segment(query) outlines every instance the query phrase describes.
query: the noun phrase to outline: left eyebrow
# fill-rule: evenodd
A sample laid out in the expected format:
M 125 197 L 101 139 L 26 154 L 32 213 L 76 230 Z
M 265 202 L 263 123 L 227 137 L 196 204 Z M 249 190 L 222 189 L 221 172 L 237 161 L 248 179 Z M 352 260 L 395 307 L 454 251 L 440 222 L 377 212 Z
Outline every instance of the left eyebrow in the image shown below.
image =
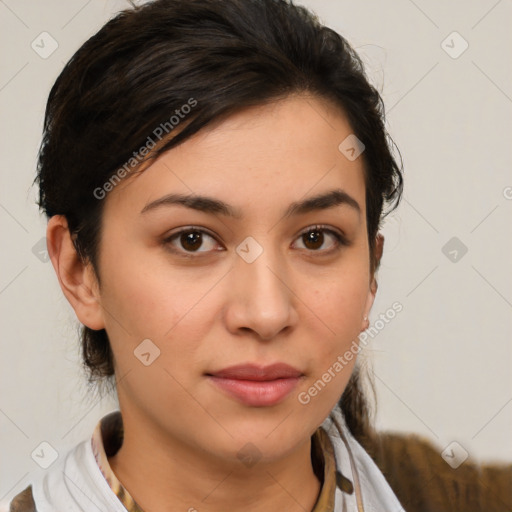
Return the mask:
M 237 219 L 242 219 L 243 217 L 241 210 L 235 208 L 221 200 L 205 196 L 197 195 L 169 194 L 147 204 L 141 211 L 141 214 L 165 206 L 179 205 L 206 213 L 215 214 L 219 214 Z M 357 212 L 360 217 L 361 212 L 361 208 L 358 202 L 351 196 L 342 189 L 336 189 L 303 200 L 291 203 L 282 215 L 286 217 L 308 213 L 314 211 L 326 210 L 341 205 L 346 205 Z
M 284 217 L 289 217 L 293 215 L 304 214 L 313 211 L 317 211 L 329 209 L 341 205 L 347 205 L 357 212 L 360 217 L 361 213 L 361 208 L 358 202 L 351 196 L 342 189 L 337 189 L 314 196 L 301 201 L 295 202 L 290 205 L 285 212 Z

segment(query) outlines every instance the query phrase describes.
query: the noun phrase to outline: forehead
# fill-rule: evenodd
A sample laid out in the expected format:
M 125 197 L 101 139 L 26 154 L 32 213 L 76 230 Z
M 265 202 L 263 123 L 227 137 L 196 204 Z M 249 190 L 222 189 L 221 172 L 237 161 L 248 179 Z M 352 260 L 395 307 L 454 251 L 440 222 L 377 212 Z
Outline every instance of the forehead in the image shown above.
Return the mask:
M 336 188 L 344 190 L 351 196 L 355 196 L 363 211 L 365 191 L 363 163 L 362 158 L 349 159 L 342 144 L 353 135 L 350 125 L 341 111 L 328 102 L 312 96 L 293 96 L 284 99 L 242 110 L 221 121 L 209 125 L 180 145 L 164 153 L 142 172 L 126 179 L 107 196 L 107 209 L 141 212 L 148 203 L 168 193 L 175 193 L 213 196 L 228 204 L 234 205 L 242 216 L 251 210 L 255 213 L 278 206 L 280 210 L 299 199 Z

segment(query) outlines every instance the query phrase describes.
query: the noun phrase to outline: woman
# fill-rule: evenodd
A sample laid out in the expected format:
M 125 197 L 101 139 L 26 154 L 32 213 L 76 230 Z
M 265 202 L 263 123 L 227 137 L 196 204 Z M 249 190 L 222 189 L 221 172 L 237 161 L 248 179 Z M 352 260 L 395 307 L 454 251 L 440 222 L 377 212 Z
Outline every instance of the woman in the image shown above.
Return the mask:
M 41 207 L 48 217 L 47 247 L 62 290 L 83 326 L 82 347 L 91 382 L 111 385 L 118 395 L 121 410 L 102 417 L 91 438 L 77 446 L 11 502 L 11 510 L 65 511 L 238 510 L 340 511 L 345 510 L 405 510 L 397 496 L 376 464 L 387 466 L 370 427 L 356 363 L 361 332 L 365 331 L 377 288 L 376 275 L 385 242 L 379 231 L 380 220 L 399 203 L 403 179 L 385 131 L 381 98 L 366 78 L 359 58 L 342 37 L 318 22 L 310 12 L 282 0 L 157 0 L 118 14 L 76 52 L 57 80 L 49 96 L 38 169 Z

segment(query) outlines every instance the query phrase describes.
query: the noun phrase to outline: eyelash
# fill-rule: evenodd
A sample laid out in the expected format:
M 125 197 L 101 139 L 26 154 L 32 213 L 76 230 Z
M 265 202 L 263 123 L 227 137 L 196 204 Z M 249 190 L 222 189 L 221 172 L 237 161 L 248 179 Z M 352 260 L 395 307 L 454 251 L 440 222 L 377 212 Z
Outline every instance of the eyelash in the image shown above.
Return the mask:
M 163 240 L 162 243 L 170 252 L 174 253 L 186 258 L 197 258 L 199 254 L 207 254 L 213 251 L 188 251 L 177 250 L 171 246 L 171 242 L 176 238 L 185 233 L 189 233 L 193 232 L 207 235 L 215 240 L 216 240 L 215 236 L 207 231 L 201 228 L 193 226 L 189 226 L 179 230 Z M 313 232 L 318 232 L 327 233 L 333 235 L 336 241 L 334 248 L 327 250 L 312 250 L 304 249 L 308 252 L 315 253 L 319 253 L 319 255 L 328 255 L 338 251 L 343 247 L 349 246 L 350 244 L 344 235 L 334 230 L 321 225 L 315 225 L 305 229 L 296 237 L 299 238 L 308 233 Z

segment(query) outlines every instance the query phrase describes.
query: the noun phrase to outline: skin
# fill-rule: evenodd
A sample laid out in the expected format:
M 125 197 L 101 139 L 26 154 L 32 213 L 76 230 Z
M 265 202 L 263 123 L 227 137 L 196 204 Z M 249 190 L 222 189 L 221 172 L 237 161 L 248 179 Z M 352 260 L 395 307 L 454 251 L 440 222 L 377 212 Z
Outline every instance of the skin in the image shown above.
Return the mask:
M 376 283 L 370 272 L 362 157 L 350 162 L 337 148 L 352 131 L 343 113 L 320 98 L 297 95 L 241 111 L 207 128 L 164 154 L 142 173 L 128 178 L 106 196 L 98 263 L 99 282 L 91 266 L 80 262 L 73 248 L 64 216 L 50 218 L 47 235 L 50 255 L 63 291 L 82 323 L 93 329 L 107 329 L 115 359 L 118 395 L 125 428 L 124 444 L 109 462 L 116 475 L 145 512 L 188 510 L 216 512 L 226 511 L 312 510 L 321 487 L 312 469 L 310 437 L 328 415 L 345 389 L 355 363 L 355 358 L 306 405 L 300 403 L 297 395 L 311 387 L 368 325 L 367 316 L 375 299 Z M 284 401 L 274 406 L 254 407 L 243 404 L 214 387 L 205 373 L 248 361 L 264 365 L 283 361 L 304 372 L 298 386 Z M 208 195 L 241 210 L 242 220 L 198 211 L 181 206 L 164 206 L 141 213 L 145 205 L 170 193 Z M 342 189 L 360 205 L 360 213 L 346 204 L 285 218 L 282 213 L 290 203 L 335 189 Z M 179 236 L 165 243 L 171 234 L 188 225 L 207 230 L 195 252 Z M 301 234 L 318 224 L 345 234 L 350 245 L 340 245 L 326 230 L 316 245 Z M 236 253 L 236 247 L 250 235 L 264 250 L 254 262 L 248 263 Z M 159 348 L 161 355 L 146 367 L 133 352 L 147 338 Z M 236 455 L 247 443 L 255 444 L 261 459 L 249 468 Z M 376 237 L 378 259 L 382 253 L 383 236 Z

